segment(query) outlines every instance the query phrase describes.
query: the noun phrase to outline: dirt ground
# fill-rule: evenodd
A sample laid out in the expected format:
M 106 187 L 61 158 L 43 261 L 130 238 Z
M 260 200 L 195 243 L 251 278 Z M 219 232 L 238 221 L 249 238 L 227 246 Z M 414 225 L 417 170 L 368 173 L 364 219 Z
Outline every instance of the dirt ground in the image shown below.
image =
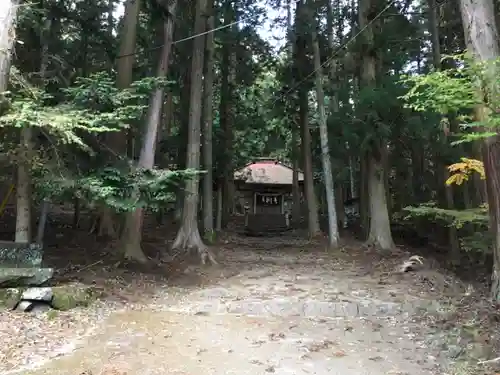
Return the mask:
M 311 242 L 292 234 L 275 238 L 254 238 L 227 234 L 216 248 L 221 265 L 212 267 L 185 267 L 170 264 L 152 269 L 131 269 L 113 259 L 108 249 L 98 245 L 84 250 L 76 234 L 67 229 L 52 237 L 47 261 L 58 268 L 57 282 L 66 284 L 79 283 L 103 289 L 107 297 L 88 308 L 56 313 L 32 314 L 0 311 L 0 373 L 4 375 L 23 374 L 27 375 L 170 374 L 186 375 L 227 374 L 332 374 L 355 375 L 494 374 L 495 368 L 477 362 L 497 357 L 500 314 L 485 298 L 483 286 L 464 283 L 429 259 L 420 271 L 400 274 L 396 271 L 399 265 L 413 253 L 404 249 L 385 257 L 353 240 L 347 240 L 341 249 L 328 253 L 321 242 Z M 164 247 L 163 233 L 152 231 L 145 236 L 146 250 L 154 257 L 154 250 Z

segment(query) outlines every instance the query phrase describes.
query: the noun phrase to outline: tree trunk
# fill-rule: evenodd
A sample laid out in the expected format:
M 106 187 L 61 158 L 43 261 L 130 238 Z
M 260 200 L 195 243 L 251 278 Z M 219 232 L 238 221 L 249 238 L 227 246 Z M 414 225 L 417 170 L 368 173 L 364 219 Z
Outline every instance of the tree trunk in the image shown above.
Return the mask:
M 308 102 L 307 91 L 299 88 L 300 102 L 300 118 L 302 134 L 301 144 L 302 148 L 305 197 L 308 214 L 308 225 L 310 237 L 317 237 L 320 233 L 317 198 L 315 194 L 314 185 L 312 165 L 311 142 L 311 138 L 308 121 Z
M 203 120 L 203 154 L 205 174 L 203 178 L 203 221 L 205 236 L 206 239 L 214 230 L 214 216 L 213 201 L 214 197 L 213 180 L 213 149 L 212 145 L 213 121 L 213 94 L 214 72 L 214 32 L 209 32 L 206 37 L 205 58 L 204 77 Z M 209 14 L 207 21 L 206 29 L 211 31 L 214 27 L 214 8 L 212 0 L 208 10 Z
M 351 154 L 349 157 L 349 186 L 350 198 L 355 198 L 357 194 L 356 188 L 355 169 L 354 171 L 355 165 L 355 160 L 354 158 Z
M 32 134 L 33 130 L 29 127 L 25 127 L 21 129 L 20 144 L 20 158 L 17 171 L 16 206 L 16 221 L 15 242 L 23 242 L 27 243 L 31 242 L 31 196 L 32 188 L 31 184 L 30 163 L 33 149 L 32 140 Z
M 343 20 L 341 14 L 341 7 L 340 0 L 335 0 L 335 10 L 331 0 L 327 0 L 327 21 L 328 47 L 331 55 L 335 54 L 335 33 L 337 36 L 337 40 L 339 47 L 342 43 L 342 35 Z M 328 73 L 329 77 L 331 94 L 330 97 L 329 113 L 337 118 L 340 109 L 339 102 L 339 90 L 340 84 L 337 69 L 337 60 L 332 60 L 329 64 L 330 68 Z M 345 213 L 342 184 L 338 184 L 335 188 L 335 197 L 337 222 L 339 226 L 346 227 Z M 351 165 L 351 157 L 348 155 L 349 168 L 350 174 L 352 174 Z M 334 24 L 336 10 L 337 12 L 337 20 L 336 31 Z M 346 147 L 347 151 L 350 148 Z
M 366 158 L 368 193 L 368 201 L 370 220 L 368 239 L 368 243 L 383 250 L 391 250 L 394 246 L 391 232 L 387 201 L 384 166 L 384 154 L 386 152 L 386 143 L 382 141 L 375 141 L 371 143 L 371 148 L 368 152 Z M 377 58 L 377 52 L 375 42 L 375 29 L 377 21 L 373 20 L 380 5 L 380 0 L 361 0 L 359 14 L 359 25 L 362 30 L 364 27 L 364 39 L 366 46 L 362 55 L 362 84 L 366 87 L 374 87 L 376 84 Z
M 107 11 L 107 37 L 109 41 L 113 40 L 114 38 L 115 22 L 114 14 L 115 10 L 115 0 L 108 0 L 107 5 L 108 10 Z M 108 51 L 108 71 L 111 75 L 112 74 L 114 62 L 111 54 Z
M 164 92 L 163 88 L 157 88 L 151 97 L 148 112 L 146 133 L 144 138 L 139 160 L 138 167 L 145 169 L 151 169 L 154 165 L 156 142 L 159 127 L 161 120 L 162 105 L 164 96 Z M 122 237 L 122 246 L 125 258 L 142 263 L 146 263 L 147 259 L 141 248 L 143 213 L 143 208 L 138 208 L 126 216 L 124 229 Z M 160 59 L 157 71 L 157 77 L 162 78 L 167 77 L 172 45 L 174 20 L 177 1 L 171 1 L 168 8 L 170 17 L 164 23 L 164 42 Z
M 140 6 L 140 0 L 127 0 L 124 6 L 124 13 L 123 26 L 121 31 L 119 53 L 117 61 L 117 86 L 121 89 L 125 89 L 129 87 L 133 80 L 132 75 L 135 58 L 134 51 L 135 53 L 137 28 Z M 114 211 L 110 207 L 102 206 L 99 222 L 98 236 L 115 238 L 119 232 L 119 223 L 115 223 Z M 126 156 L 128 147 L 127 134 L 124 130 L 119 132 L 111 132 L 105 135 L 107 145 L 118 158 Z
M 369 210 L 370 214 L 370 228 L 368 236 L 368 243 L 382 250 L 390 250 L 394 248 L 394 245 L 390 228 L 390 221 L 387 207 L 385 183 L 382 162 L 371 156 L 367 162 L 368 175 L 367 179 L 368 185 Z
M 499 74 L 497 61 L 500 56 L 498 32 L 495 19 L 494 5 L 492 0 L 460 0 L 460 7 L 465 34 L 472 53 L 477 62 L 485 63 L 484 80 L 486 84 L 482 87 L 478 85 L 478 96 L 483 100 L 487 99 L 490 104 L 498 105 L 500 96 L 497 80 Z M 494 246 L 493 250 L 494 258 L 492 277 L 492 297 L 496 302 L 500 302 L 500 137 L 497 135 L 486 139 L 483 143 L 482 149 L 485 170 L 491 230 L 494 235 Z M 476 114 L 477 120 L 483 122 L 488 119 L 488 109 L 485 105 L 476 107 Z M 495 127 L 487 131 L 498 131 Z
M 179 97 L 180 112 L 179 116 L 180 120 L 179 141 L 176 164 L 177 162 L 177 168 L 181 170 L 186 168 L 188 136 L 189 116 L 190 99 L 191 89 L 191 56 L 188 55 L 190 60 L 186 66 L 182 68 L 183 74 L 182 82 L 183 81 Z M 185 192 L 181 184 L 176 193 L 176 206 L 174 218 L 176 222 L 180 222 L 182 219 L 182 214 Z
M 308 41 L 306 38 L 305 30 L 301 26 L 301 31 L 296 33 L 296 38 L 297 52 L 296 61 L 300 77 L 302 83 L 298 88 L 299 112 L 299 117 L 301 132 L 301 142 L 304 180 L 305 198 L 308 214 L 308 226 L 310 238 L 318 236 L 321 232 L 319 223 L 317 198 L 315 194 L 314 186 L 312 162 L 311 139 L 308 117 L 309 107 L 308 94 L 308 90 L 303 81 L 309 73 L 307 66 L 307 58 L 305 48 Z M 304 5 L 301 1 L 297 3 L 295 24 L 297 28 L 305 22 L 304 17 Z
M 369 193 L 368 190 L 368 168 L 367 159 L 368 159 L 366 151 L 362 151 L 360 158 L 360 167 L 359 184 L 360 188 L 359 191 L 359 195 L 360 201 L 359 206 L 361 234 L 364 240 L 368 238 L 368 234 L 370 223 Z
M 233 147 L 233 128 L 234 116 L 232 108 L 235 85 L 235 56 L 234 52 L 235 44 L 233 40 L 231 28 L 227 27 L 224 32 L 222 43 L 222 60 L 221 77 L 222 81 L 221 85 L 220 114 L 220 124 L 223 134 L 224 154 L 223 161 L 223 206 L 222 227 L 226 228 L 233 212 L 234 200 L 234 196 L 233 192 L 234 188 Z M 225 5 L 224 19 L 224 23 L 229 24 L 235 20 L 233 5 L 229 2 Z
M 8 86 L 11 63 L 11 59 L 14 47 L 15 37 L 15 32 L 17 17 L 17 13 L 19 6 L 19 0 L 2 0 L 0 6 L 0 95 L 7 90 Z
M 357 175 L 356 170 L 357 164 L 361 168 L 360 163 L 358 164 L 359 156 L 355 154 L 353 148 L 348 144 L 346 144 L 346 147 L 349 151 L 349 170 L 350 186 L 350 190 L 351 198 L 354 198 L 360 196 L 360 188 L 357 188 L 356 177 Z M 352 77 L 352 95 L 354 98 L 358 90 L 359 74 L 360 69 L 355 69 L 355 72 Z M 356 110 L 354 103 L 353 102 L 352 110 L 354 114 Z
M 30 159 L 32 148 L 32 129 L 28 127 L 21 128 L 19 152 L 19 166 L 17 171 L 16 204 L 17 211 L 16 218 L 16 223 L 15 242 L 31 242 L 31 190 Z M 14 0 L 4 0 L 0 6 L 0 95 L 8 89 L 9 76 L 16 33 L 15 32 L 19 2 Z
M 438 8 L 435 0 L 427 0 L 428 9 L 429 13 L 428 16 L 429 26 L 429 30 L 431 38 L 431 42 L 433 61 L 434 68 L 439 70 L 441 67 L 441 47 L 439 37 L 439 31 L 437 15 Z
M 125 89 L 129 87 L 133 80 L 133 68 L 136 57 L 134 54 L 136 46 L 137 29 L 140 7 L 140 0 L 126 0 L 124 7 L 123 27 L 120 34 L 120 40 L 119 55 L 117 61 L 117 84 L 120 89 Z M 127 137 L 125 132 L 112 132 L 108 134 L 108 141 L 109 145 L 116 154 L 121 155 L 126 155 L 127 151 Z
M 437 9 L 436 0 L 428 0 L 429 16 L 429 31 L 431 35 L 431 42 L 433 57 L 433 63 L 435 70 L 441 70 L 442 66 L 441 55 L 441 47 L 439 35 L 439 30 L 437 20 Z M 452 264 L 457 265 L 460 261 L 460 247 L 457 234 L 457 228 L 452 225 L 448 229 L 448 239 L 450 247 L 450 260 Z M 455 206 L 453 190 L 453 186 L 448 186 L 444 183 L 440 186 L 444 191 L 445 204 L 447 209 L 453 210 Z M 443 175 L 443 183 L 448 178 L 448 170 L 438 155 L 436 164 L 437 168 L 437 173 Z M 443 147 L 447 147 L 447 138 L 444 134 Z M 454 120 L 450 117 L 450 122 Z
M 291 213 L 294 220 L 299 221 L 301 216 L 300 189 L 299 178 L 299 149 L 297 141 L 297 125 L 295 116 L 291 116 L 290 122 L 291 140 L 292 177 L 292 200 L 293 204 Z M 292 65 L 294 54 L 294 46 L 296 46 L 292 20 L 292 0 L 287 0 L 287 24 L 288 54 L 289 64 L 293 74 L 293 65 Z M 291 105 L 296 105 L 293 101 Z M 291 107 L 290 111 L 294 111 Z
M 390 220 L 392 213 L 393 205 L 392 196 L 390 190 L 390 174 L 391 168 L 389 150 L 386 144 L 382 149 L 382 164 L 384 175 L 384 183 L 386 195 L 387 212 Z
M 331 160 L 329 151 L 328 138 L 327 122 L 324 99 L 323 85 L 322 81 L 323 75 L 321 65 L 321 60 L 318 41 L 315 31 L 312 35 L 313 50 L 314 54 L 314 63 L 316 78 L 316 87 L 319 116 L 320 137 L 321 145 L 321 150 L 325 189 L 327 204 L 329 244 L 330 248 L 334 248 L 338 247 L 339 237 L 337 218 L 332 171 Z
M 343 188 L 342 184 L 336 184 L 335 189 L 335 201 L 336 205 L 337 219 L 338 227 L 341 228 L 346 228 L 347 226 L 345 209 L 344 202 L 344 197 Z
M 474 206 L 477 207 L 487 201 L 487 196 L 485 182 L 481 179 L 479 174 L 475 173 L 473 176 Z M 472 148 L 473 146 L 473 157 L 477 159 L 482 159 L 482 146 L 480 142 L 474 142 Z
M 216 201 L 217 205 L 216 212 L 216 226 L 215 228 L 218 233 L 222 230 L 222 217 L 223 203 L 223 199 L 222 188 L 220 182 L 218 182 L 217 185 L 217 197 Z
M 415 144 L 411 146 L 411 175 L 412 179 L 411 184 L 413 188 L 413 195 L 416 203 L 420 204 L 425 202 L 425 198 L 423 195 L 424 171 L 423 158 L 423 148 L 418 146 L 418 141 L 414 139 Z M 440 167 L 439 170 L 443 170 Z
M 205 39 L 204 34 L 206 23 L 204 17 L 206 9 L 206 0 L 197 0 L 195 19 L 195 27 L 194 34 L 199 36 L 194 39 L 193 45 L 191 77 L 190 107 L 188 133 L 188 146 L 186 166 L 189 169 L 200 170 L 201 123 L 203 79 L 204 53 Z M 182 223 L 173 245 L 173 249 L 184 251 L 197 251 L 201 258 L 202 263 L 206 263 L 208 259 L 211 263 L 216 263 L 214 256 L 203 242 L 198 226 L 199 176 L 195 176 L 186 182 L 182 220 Z

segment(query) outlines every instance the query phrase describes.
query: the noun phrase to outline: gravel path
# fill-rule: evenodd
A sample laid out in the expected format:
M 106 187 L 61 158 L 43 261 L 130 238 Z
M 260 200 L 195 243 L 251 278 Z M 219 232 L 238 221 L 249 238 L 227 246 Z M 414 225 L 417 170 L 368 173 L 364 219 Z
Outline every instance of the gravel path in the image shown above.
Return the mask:
M 233 276 L 209 283 L 206 287 L 172 287 L 159 293 L 149 306 L 113 313 L 96 333 L 75 343 L 75 348 L 68 353 L 31 369 L 24 368 L 20 374 L 31 375 L 83 375 L 114 374 L 161 375 L 172 374 L 185 375 L 306 374 L 379 375 L 398 374 L 417 375 L 434 374 L 438 369 L 437 360 L 414 333 L 418 326 L 411 321 L 412 309 L 429 302 L 410 296 L 406 285 L 398 285 L 394 287 L 380 286 L 374 292 L 368 276 L 359 276 L 359 270 L 354 263 L 343 264 L 318 255 L 279 250 L 254 251 L 247 247 L 236 251 L 227 250 L 223 257 L 224 272 L 235 271 Z M 207 277 L 221 271 L 212 270 Z

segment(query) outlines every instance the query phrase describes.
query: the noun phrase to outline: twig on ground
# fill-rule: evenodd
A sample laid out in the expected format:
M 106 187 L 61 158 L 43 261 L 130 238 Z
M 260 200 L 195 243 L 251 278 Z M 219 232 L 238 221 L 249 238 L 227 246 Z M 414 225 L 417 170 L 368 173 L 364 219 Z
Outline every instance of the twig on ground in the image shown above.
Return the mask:
M 89 265 L 87 265 L 76 270 L 75 273 L 78 273 L 84 270 L 92 267 L 103 262 L 103 260 L 98 260 L 100 261 L 97 261 Z
M 479 361 L 478 364 L 488 364 L 500 362 L 500 357 L 499 357 L 492 359 L 483 361 Z

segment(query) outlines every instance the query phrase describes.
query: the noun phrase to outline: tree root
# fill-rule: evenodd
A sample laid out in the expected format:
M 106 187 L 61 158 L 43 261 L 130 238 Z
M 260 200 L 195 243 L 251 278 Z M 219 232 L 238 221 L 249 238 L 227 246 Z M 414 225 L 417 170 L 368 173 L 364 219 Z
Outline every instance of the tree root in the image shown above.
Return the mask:
M 149 259 L 146 257 L 138 243 L 132 243 L 124 245 L 124 252 L 123 256 L 125 260 L 132 262 L 138 263 L 143 265 L 149 263 Z
M 219 264 L 216 259 L 214 253 L 210 250 L 208 246 L 204 244 L 202 240 L 198 230 L 192 230 L 188 232 L 180 228 L 175 241 L 171 248 L 177 253 L 175 257 L 183 255 L 189 255 L 194 253 L 198 255 L 202 265 L 209 263 L 213 265 L 217 265 Z
M 369 237 L 362 245 L 365 249 L 370 250 L 375 250 L 379 252 L 380 254 L 384 255 L 388 255 L 392 254 L 392 251 L 397 248 L 396 247 L 395 245 L 389 248 L 382 246 L 382 245 L 379 240 L 372 237 Z

